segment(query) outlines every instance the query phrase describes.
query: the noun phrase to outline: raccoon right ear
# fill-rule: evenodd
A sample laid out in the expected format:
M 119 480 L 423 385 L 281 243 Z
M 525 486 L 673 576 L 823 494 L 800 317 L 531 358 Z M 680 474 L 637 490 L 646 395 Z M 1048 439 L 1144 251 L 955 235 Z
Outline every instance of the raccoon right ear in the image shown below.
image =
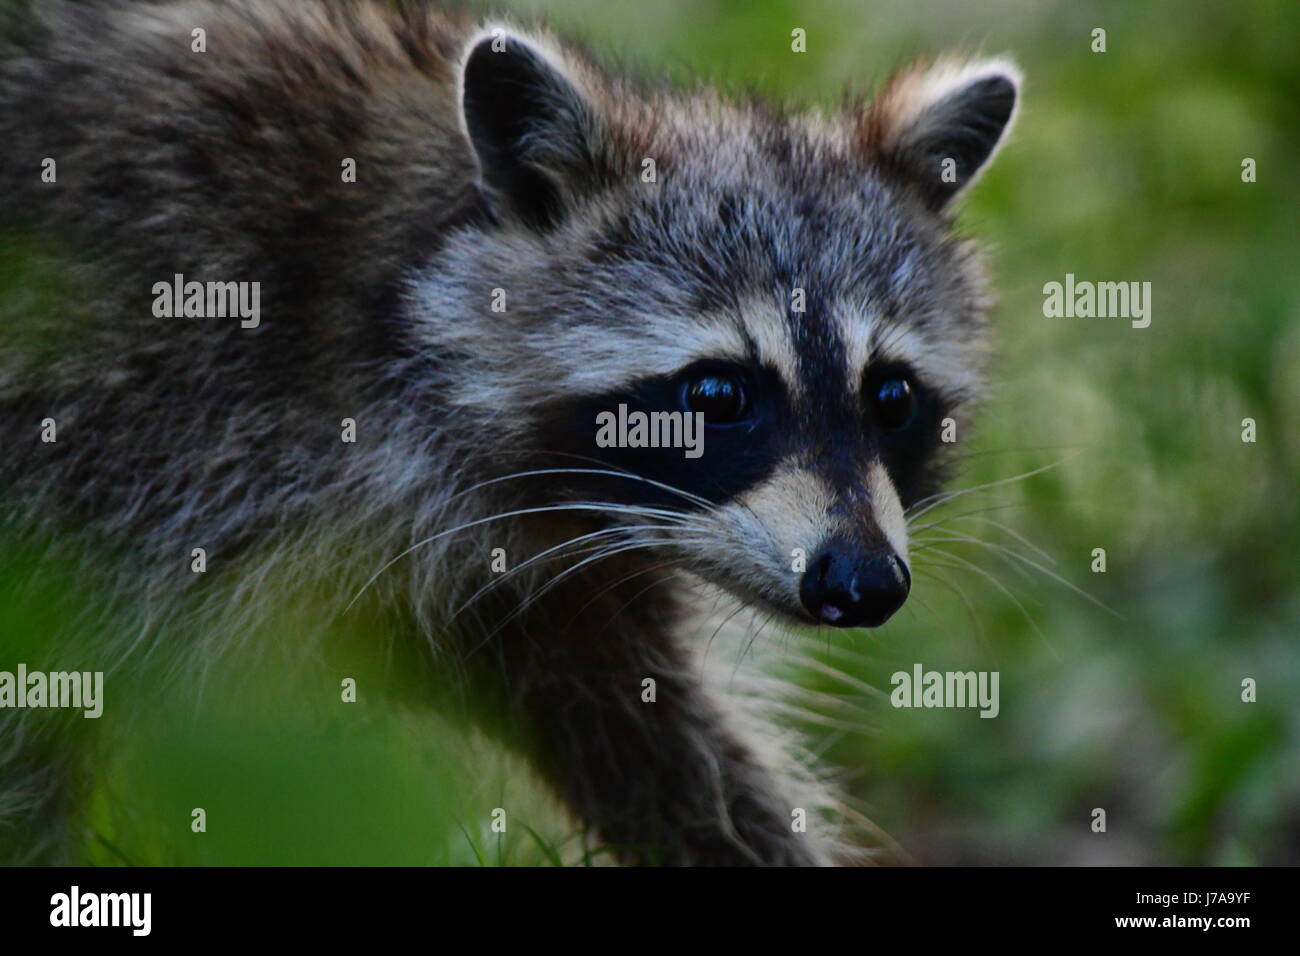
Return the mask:
M 580 191 L 591 185 L 596 174 L 596 158 L 605 133 L 597 112 L 558 63 L 532 42 L 501 28 L 493 28 L 471 43 L 462 65 L 460 95 L 464 130 L 478 161 L 482 186 L 497 209 L 535 228 L 547 228 L 555 224 Z
M 1001 59 L 966 62 L 947 57 L 931 65 L 919 65 L 894 76 L 869 106 L 862 129 L 867 150 L 879 164 L 915 188 L 928 206 L 939 211 L 974 181 L 1001 144 L 1013 121 L 1019 97 L 1021 74 L 1013 63 Z

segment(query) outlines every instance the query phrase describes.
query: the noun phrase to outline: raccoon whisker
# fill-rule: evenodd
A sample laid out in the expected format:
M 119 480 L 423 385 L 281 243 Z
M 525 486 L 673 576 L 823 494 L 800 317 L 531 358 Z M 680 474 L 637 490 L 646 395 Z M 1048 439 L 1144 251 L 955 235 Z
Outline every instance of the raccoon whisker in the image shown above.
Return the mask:
M 1009 597 L 1013 597 L 1013 593 L 1009 592 L 1008 585 L 1004 584 L 1001 579 L 993 578 L 992 573 L 989 569 L 969 561 L 952 551 L 941 548 L 935 544 L 928 544 L 917 550 L 927 555 L 926 560 L 933 567 L 945 567 L 954 570 L 979 571 L 988 576 L 989 580 L 1005 594 Z M 1001 554 L 998 557 L 1005 561 L 1007 566 L 1019 574 L 1024 574 L 1023 569 Z M 953 563 L 945 563 L 941 561 L 930 561 L 930 555 L 939 555 L 951 562 L 959 562 L 955 567 Z M 1025 599 L 1033 604 L 1037 604 L 1033 597 Z
M 1016 531 L 1006 524 L 987 517 L 975 515 L 959 516 L 970 521 L 986 524 L 1010 536 L 1050 563 L 1057 564 L 1057 560 L 1044 549 L 1034 543 L 1026 536 Z
M 1084 450 L 1082 446 L 1076 445 L 1060 445 L 1058 446 L 1040 446 L 997 449 L 990 449 L 953 455 L 951 460 L 956 462 L 996 455 L 1017 454 L 1033 454 L 1045 452 L 1078 451 Z
M 603 588 L 590 600 L 570 619 L 569 624 L 572 624 L 583 611 L 602 596 L 625 582 L 643 574 L 675 565 L 677 561 L 668 561 L 646 568 L 640 569 L 619 579 Z M 585 538 L 595 537 L 599 535 L 614 535 L 639 530 L 658 530 L 664 526 L 658 525 L 643 525 L 641 526 L 622 526 L 583 536 Z M 528 561 L 509 572 L 511 574 L 522 569 L 527 565 L 564 546 L 582 539 L 578 538 L 554 547 L 543 553 L 535 556 Z M 504 583 L 505 576 L 490 583 L 469 599 L 460 610 L 462 610 L 479 597 L 484 591 L 497 584 Z M 604 543 L 594 547 L 581 549 L 572 553 L 575 556 L 594 553 L 605 547 Z M 654 540 L 647 540 L 644 544 L 637 546 L 651 547 L 666 543 Z M 529 601 L 536 600 L 545 592 L 540 590 L 537 594 L 530 596 Z M 667 576 L 660 581 L 668 579 L 672 576 Z M 633 597 L 639 597 L 642 591 Z M 689 539 L 674 539 L 678 540 L 691 540 Z M 459 609 L 456 613 L 460 613 Z
M 675 562 L 669 561 L 638 570 L 622 577 L 617 581 L 599 590 L 569 621 L 565 627 L 571 626 L 578 616 L 599 599 L 624 583 L 642 575 L 674 566 Z M 648 585 L 634 593 L 628 600 L 615 611 L 595 634 L 600 635 L 634 602 L 652 589 L 673 579 L 676 574 L 668 574 L 657 578 Z
M 933 529 L 941 531 L 952 531 L 945 527 L 949 522 L 961 520 L 976 522 L 989 525 L 1001 531 L 1025 546 L 1048 562 L 1056 564 L 1057 560 L 1042 548 L 1004 523 L 981 516 L 975 512 L 968 512 L 942 519 L 909 529 L 914 533 L 921 531 Z
M 552 469 L 536 469 L 509 474 L 482 481 L 460 490 L 448 498 L 449 501 L 490 485 L 521 478 L 546 475 L 573 474 L 602 475 L 637 480 L 677 495 L 690 502 L 711 511 L 718 510 L 713 503 L 702 497 L 659 481 L 643 477 L 634 473 L 610 469 L 554 468 Z
M 1025 556 L 1014 549 L 995 543 L 949 531 L 952 537 L 929 540 L 945 540 L 975 544 L 990 549 L 1017 560 L 1036 570 L 1123 621 L 1123 616 L 1100 600 L 1062 576 Z
M 567 511 L 594 511 L 604 513 L 626 514 L 644 517 L 648 516 L 661 517 L 667 520 L 683 521 L 689 517 L 682 513 L 665 510 L 615 504 L 565 503 L 561 504 L 518 509 L 472 520 L 423 538 L 402 551 L 379 568 L 366 582 L 344 609 L 344 613 L 348 612 L 365 591 L 387 570 L 403 558 L 434 541 L 471 528 L 492 522 L 519 516 Z
M 910 506 L 905 511 L 909 523 L 932 509 L 957 498 L 976 492 L 983 492 L 989 489 L 1021 481 L 1061 466 L 1078 457 L 1082 451 L 1055 462 L 1014 476 L 966 488 L 943 492 L 939 492 L 921 499 Z M 914 514 L 910 512 L 927 502 L 932 502 Z
M 522 562 L 481 587 L 457 609 L 452 613 L 451 620 L 455 620 L 463 611 L 487 592 L 511 579 L 526 569 L 549 556 L 580 543 L 597 538 L 615 536 L 633 530 L 653 530 L 663 527 L 659 525 L 638 525 L 634 526 L 616 526 L 576 536 L 544 550 Z
M 909 530 L 911 530 L 911 523 L 936 507 L 940 507 L 969 494 L 987 494 L 988 492 L 979 487 L 939 492 L 921 499 L 904 511 Z M 921 507 L 923 505 L 927 506 L 913 514 L 908 514 L 912 509 Z
M 986 650 L 990 647 L 985 630 L 972 602 L 961 587 L 957 583 L 946 578 L 938 573 L 941 566 L 937 564 L 931 565 L 921 564 L 914 569 L 919 575 L 923 575 L 955 595 L 963 605 L 976 631 L 976 636 L 980 643 Z
M 864 695 L 886 699 L 890 696 L 884 691 L 838 668 L 833 667 L 818 658 L 805 654 L 800 660 L 798 666 L 810 668 L 823 675 L 848 685 Z
M 984 493 L 993 488 L 1021 481 L 1050 470 L 1063 466 L 1083 452 L 1079 452 L 1051 463 L 1010 477 L 964 488 L 945 490 L 926 497 L 911 505 L 904 511 L 908 516 L 909 524 L 930 510 L 971 493 L 979 492 Z M 919 511 L 911 512 L 923 505 L 927 505 Z
M 787 713 L 806 719 L 812 716 L 856 722 L 835 728 L 853 732 L 863 732 L 863 711 L 854 694 L 818 691 L 803 687 L 791 687 L 780 681 L 768 677 L 749 681 L 733 692 L 761 701 L 761 706 L 766 709 L 779 705 Z M 804 664 L 802 658 L 795 667 Z
M 774 611 L 769 611 L 764 620 L 759 626 L 755 633 L 753 643 L 757 642 L 758 638 L 762 635 L 763 631 L 772 625 L 777 622 L 777 613 Z M 786 649 L 784 640 L 782 650 Z
M 571 452 L 564 452 L 553 450 L 543 450 L 541 454 L 570 458 L 598 466 L 597 471 L 609 471 L 620 477 L 629 477 L 655 484 L 664 489 L 680 495 L 708 510 L 715 512 L 719 510 L 716 504 L 708 499 L 676 487 L 670 484 L 647 478 L 632 472 L 610 467 L 608 463 L 600 459 Z
M 475 651 L 530 608 L 535 603 L 566 579 L 592 563 L 632 551 L 663 546 L 664 542 L 657 540 L 635 542 L 601 550 L 559 573 L 553 577 L 535 593 L 530 594 L 494 629 L 475 647 Z
M 819 712 L 780 700 L 769 700 L 764 703 L 764 708 L 810 724 L 826 727 L 848 733 L 869 736 L 873 733 L 873 729 L 828 716 Z
M 918 542 L 927 544 L 944 542 L 974 544 L 991 550 L 1010 567 L 1030 581 L 1035 580 L 1028 566 L 1030 559 L 1014 549 L 1000 543 L 988 541 L 972 535 L 967 535 L 956 529 L 940 527 L 933 530 L 938 533 L 918 539 Z
M 825 708 L 816 712 L 830 714 L 837 712 L 846 713 L 850 716 L 863 717 L 862 708 L 856 700 L 857 695 L 848 692 L 836 693 L 814 690 L 803 686 L 789 690 L 788 695 L 783 695 L 782 700 L 803 702 L 808 705 Z M 888 695 L 881 694 L 886 700 Z
M 1033 586 L 1039 583 L 1028 568 L 1010 558 L 1005 554 L 994 550 L 994 557 L 1003 562 L 1008 569 L 1027 585 Z M 970 539 L 955 536 L 943 536 L 927 537 L 916 550 L 919 554 L 937 550 L 936 545 L 944 543 L 953 543 L 966 544 L 973 543 Z M 1026 597 L 1027 601 L 1034 604 L 1042 604 L 1035 597 Z
M 955 515 L 944 515 L 924 524 L 909 526 L 908 531 L 914 534 L 931 528 L 938 527 L 956 518 L 982 514 L 990 512 L 1025 507 L 1025 502 L 1015 501 L 1017 502 L 1008 502 L 976 508 L 961 512 Z
M 711 649 L 712 645 L 720 632 L 738 615 L 747 609 L 747 605 L 744 602 L 737 599 L 731 599 L 736 606 L 734 610 L 727 614 L 714 630 L 706 643 L 706 655 Z
M 932 548 L 936 553 L 952 560 L 955 564 L 934 563 L 935 567 L 945 567 L 955 570 L 965 570 L 979 575 L 991 583 L 1013 603 L 1024 617 L 1026 621 L 1044 642 L 1047 647 L 1052 648 L 1051 643 L 1018 597 L 989 571 L 947 550 L 936 548 Z
M 994 557 L 1003 562 L 1019 578 L 1032 587 L 1040 583 L 1033 574 L 1032 570 L 1019 561 L 1013 560 L 1008 554 L 985 542 L 963 536 L 949 529 L 945 529 L 947 536 L 926 538 L 926 542 L 948 542 L 968 544 L 984 544 L 994 552 Z M 1028 598 L 1033 603 L 1042 604 L 1034 598 Z
M 747 634 L 745 643 L 736 659 L 735 667 L 732 673 L 733 681 L 745 659 L 749 655 L 762 632 L 775 618 L 775 612 L 768 612 L 762 622 L 758 624 L 757 628 L 747 628 Z
M 845 659 L 853 662 L 855 666 L 859 666 L 867 658 L 861 647 L 855 644 L 847 642 L 822 644 L 820 639 L 824 628 L 818 628 L 810 633 L 806 632 L 801 638 L 806 647 L 802 652 L 802 659 L 808 659 L 815 652 L 819 655 L 816 659 L 825 664 L 825 658 Z
M 1009 557 L 1010 549 L 963 534 L 950 528 L 934 528 L 937 533 L 916 539 L 919 545 L 927 546 L 949 542 L 953 544 L 976 544 L 995 551 L 994 556 L 1004 563 L 1021 578 L 1034 585 L 1038 582 L 1026 567 Z
M 912 595 L 907 602 L 898 613 L 907 615 L 909 620 L 916 624 L 923 620 L 919 611 L 923 611 L 928 615 L 935 618 L 935 613 L 931 605 L 920 597 L 916 595 Z
M 711 653 L 713 644 L 717 636 L 733 616 L 745 607 L 744 602 L 725 592 L 719 592 L 715 597 L 713 606 L 705 617 L 707 621 L 712 620 L 720 615 L 724 615 L 719 623 L 705 643 L 702 658 L 706 660 Z
M 940 582 L 937 574 L 938 570 L 959 571 L 966 571 L 979 574 L 983 576 L 1009 599 L 1013 602 L 1034 630 L 1038 631 L 1037 625 L 1033 620 L 1028 611 L 1014 593 L 989 573 L 968 562 L 958 563 L 931 560 L 924 569 L 933 573 L 929 576 Z M 951 555 L 954 562 L 960 560 L 955 555 Z M 947 582 L 955 587 L 954 582 Z
M 639 530 L 661 530 L 666 526 L 660 525 L 644 525 L 640 526 L 621 526 L 607 530 L 606 535 L 615 539 L 609 544 L 602 542 L 592 546 L 578 549 L 569 556 L 593 555 L 593 559 L 602 556 L 602 552 L 608 551 L 610 555 L 634 548 L 645 548 L 662 547 L 669 543 L 661 539 L 653 538 L 618 540 L 619 536 Z M 527 596 L 527 600 L 531 602 L 541 597 L 550 587 L 558 582 L 560 576 L 547 580 L 540 590 Z M 575 566 L 562 571 L 561 575 L 568 574 L 579 566 Z M 611 549 L 610 544 L 618 546 Z M 534 558 L 543 557 L 539 555 Z
M 572 573 L 576 573 L 581 567 L 598 560 L 641 548 L 654 546 L 648 542 L 600 552 L 557 575 L 535 594 L 529 595 L 507 616 L 467 653 L 467 657 L 472 655 L 485 646 L 503 629 L 521 616 L 547 592 Z

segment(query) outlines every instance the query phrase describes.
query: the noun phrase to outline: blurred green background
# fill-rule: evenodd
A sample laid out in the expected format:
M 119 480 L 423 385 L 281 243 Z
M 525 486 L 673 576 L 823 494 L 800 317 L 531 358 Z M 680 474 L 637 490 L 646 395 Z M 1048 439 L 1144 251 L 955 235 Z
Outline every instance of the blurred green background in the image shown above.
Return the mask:
M 995 392 L 966 448 L 965 469 L 953 487 L 970 487 L 1052 467 L 940 508 L 909 609 L 883 630 L 810 645 L 823 662 L 887 693 L 895 670 L 1000 670 L 1001 715 L 988 721 L 967 710 L 898 710 L 852 681 L 811 668 L 794 679 L 826 693 L 834 720 L 807 726 L 828 762 L 842 768 L 867 816 L 882 830 L 881 861 L 935 863 L 1300 863 L 1300 527 L 1295 504 L 1300 457 L 1300 282 L 1296 282 L 1300 131 L 1300 6 L 1286 2 L 1054 2 L 690 0 L 573 1 L 512 5 L 524 20 L 536 13 L 635 70 L 833 109 L 846 90 L 869 91 L 901 60 L 954 47 L 1011 54 L 1027 73 L 1023 110 L 1011 142 L 962 209 L 961 228 L 988 240 L 1002 302 Z M 390 674 L 344 636 L 298 671 L 299 690 L 244 688 L 245 697 L 206 696 L 199 721 L 190 689 L 164 693 L 127 723 L 108 719 L 87 852 L 99 863 L 538 863 L 599 861 L 519 763 L 451 722 L 397 710 L 363 694 L 356 710 L 334 707 L 338 673 Z M 1143 330 L 1122 319 L 1044 318 L 1042 286 L 1069 273 L 1081 279 L 1151 281 L 1154 320 Z M 57 639 L 59 595 L 32 595 L 16 558 L 0 576 L 0 665 L 40 659 L 41 642 Z M 208 809 L 208 833 L 190 834 L 191 807 Z M 490 832 L 492 808 L 509 808 L 507 835 Z M 1107 809 L 1108 833 L 1090 833 L 1092 808 Z M 1258 703 L 1241 702 L 1242 679 L 1258 681 Z M 807 30 L 807 53 L 790 52 L 793 28 Z M 1243 158 L 1256 159 L 1258 182 L 1242 183 Z M 1106 53 L 1091 52 L 1092 29 L 1106 29 Z M 1245 417 L 1257 421 L 1258 441 L 1240 440 Z M 1106 573 L 1091 571 L 1093 549 L 1106 549 Z M 320 713 L 304 713 L 301 699 L 321 698 Z M 1104 611 L 1053 574 L 1113 609 Z

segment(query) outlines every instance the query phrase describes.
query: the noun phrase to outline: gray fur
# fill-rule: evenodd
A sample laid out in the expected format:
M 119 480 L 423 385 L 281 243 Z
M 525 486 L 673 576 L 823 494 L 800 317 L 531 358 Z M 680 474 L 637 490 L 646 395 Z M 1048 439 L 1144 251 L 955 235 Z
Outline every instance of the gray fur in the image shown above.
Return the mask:
M 830 861 L 837 842 L 830 822 L 792 833 L 791 809 L 836 804 L 767 716 L 737 714 L 699 669 L 683 585 L 634 577 L 668 560 L 757 604 L 792 615 L 784 557 L 840 521 L 885 526 L 902 507 L 867 451 L 849 456 L 857 477 L 824 464 L 849 438 L 827 425 L 827 404 L 856 404 L 862 361 L 884 354 L 913 362 L 960 417 L 978 392 L 989 302 L 974 249 L 951 237 L 947 213 L 909 168 L 892 123 L 926 115 L 904 73 L 872 108 L 814 120 L 698 94 L 641 90 L 540 34 L 508 36 L 554 73 L 546 101 L 571 122 L 529 128 L 529 176 L 557 205 L 546 222 L 471 149 L 461 111 L 461 66 L 483 30 L 421 6 L 241 0 L 137 5 L 37 3 L 38 19 L 20 24 L 0 66 L 0 224 L 17 238 L 31 268 L 57 270 L 67 295 L 58 308 L 33 309 L 19 291 L 0 298 L 0 510 L 20 534 L 53 540 L 114 598 L 115 668 L 158 646 L 170 622 L 208 622 L 202 640 L 173 657 L 198 666 L 264 612 L 268 581 L 292 583 L 277 599 L 328 592 L 338 613 L 360 591 L 380 630 L 424 648 L 506 708 L 508 741 L 528 750 L 558 793 L 630 862 L 811 864 Z M 746 353 L 782 370 L 800 428 L 782 478 L 703 509 L 683 495 L 672 517 L 575 493 L 560 475 L 509 476 L 589 464 L 550 457 L 553 423 L 574 400 L 717 353 Z M 75 757 L 41 758 L 60 737 L 0 713 L 0 836 L 41 832 L 9 858 L 65 859 Z M 196 280 L 262 282 L 262 325 L 245 331 L 232 319 L 155 319 L 150 288 L 177 272 Z M 552 581 L 571 561 L 540 560 L 497 581 L 488 571 L 488 547 L 537 556 L 581 533 L 632 548 Z M 796 316 L 786 308 L 791 286 L 807 288 L 811 309 Z M 191 548 L 206 548 L 213 572 L 188 572 Z M 359 423 L 355 446 L 338 441 L 343 417 Z M 192 27 L 207 30 L 208 53 L 190 53 Z M 58 184 L 40 182 L 40 161 L 58 160 Z M 658 703 L 641 703 L 642 678 L 658 680 Z M 39 422 L 58 422 L 57 444 L 39 442 Z M 343 158 L 357 159 L 357 183 L 340 182 Z M 658 183 L 639 180 L 645 157 L 656 160 Z M 507 312 L 491 311 L 493 289 L 507 290 Z M 567 510 L 496 519 L 562 502 Z

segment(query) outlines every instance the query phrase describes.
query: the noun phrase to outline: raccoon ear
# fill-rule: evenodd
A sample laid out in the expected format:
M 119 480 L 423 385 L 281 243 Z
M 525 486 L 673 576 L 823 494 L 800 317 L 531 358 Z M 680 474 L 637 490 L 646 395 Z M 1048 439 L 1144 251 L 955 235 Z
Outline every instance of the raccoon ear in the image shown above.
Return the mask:
M 881 164 L 910 183 L 933 210 L 940 210 L 973 182 L 999 146 L 1011 124 L 1016 110 L 1021 74 L 1014 64 L 1002 59 L 963 63 L 946 59 L 928 67 L 913 68 L 892 78 L 868 108 L 863 130 L 868 149 Z
M 602 125 L 594 108 L 553 60 L 533 43 L 498 27 L 471 42 L 462 67 L 460 87 L 463 127 L 479 163 L 482 185 L 498 209 L 536 228 L 546 228 L 554 224 L 579 191 L 593 182 L 597 145 L 603 138 Z

